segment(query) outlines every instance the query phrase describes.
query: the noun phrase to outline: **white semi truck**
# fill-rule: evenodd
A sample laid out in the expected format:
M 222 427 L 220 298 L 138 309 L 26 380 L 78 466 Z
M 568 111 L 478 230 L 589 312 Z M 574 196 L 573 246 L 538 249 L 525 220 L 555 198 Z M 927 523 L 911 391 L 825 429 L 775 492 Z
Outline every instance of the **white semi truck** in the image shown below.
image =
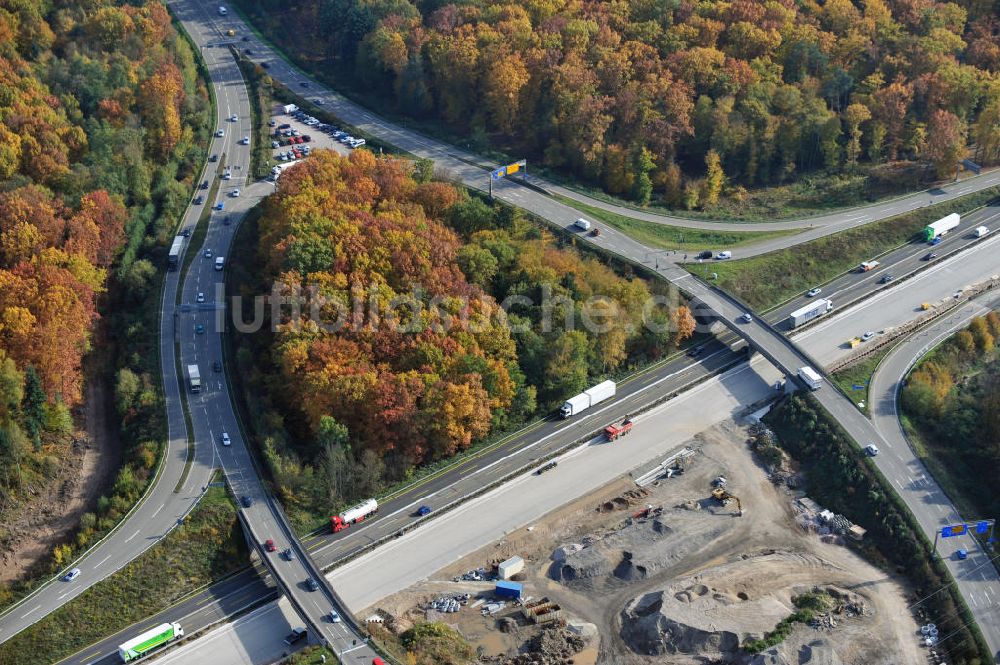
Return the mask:
M 201 384 L 199 366 L 196 364 L 191 364 L 187 366 L 189 376 L 191 393 L 199 393 L 201 389 Z
M 124 664 L 143 657 L 166 644 L 184 636 L 184 632 L 179 623 L 165 623 L 150 629 L 134 638 L 120 645 L 118 651 L 119 657 Z
M 575 415 L 600 402 L 612 397 L 616 394 L 616 385 L 614 381 L 609 380 L 601 383 L 567 400 L 560 409 L 560 414 L 563 419 Z
M 833 303 L 827 299 L 819 299 L 797 310 L 793 311 L 790 315 L 790 322 L 792 329 L 805 323 L 821 316 L 833 310 Z
M 799 368 L 798 373 L 799 378 L 812 390 L 818 390 L 821 386 L 824 378 L 812 368 L 808 366 L 803 367 Z

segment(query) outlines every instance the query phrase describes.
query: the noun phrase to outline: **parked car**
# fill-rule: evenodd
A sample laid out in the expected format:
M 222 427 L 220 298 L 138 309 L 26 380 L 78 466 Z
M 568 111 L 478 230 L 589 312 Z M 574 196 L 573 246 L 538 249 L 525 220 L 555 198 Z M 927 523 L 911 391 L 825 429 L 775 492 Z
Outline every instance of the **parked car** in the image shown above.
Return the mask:
M 227 447 L 231 445 L 231 440 L 227 432 L 222 432 L 221 439 L 221 441 L 222 445 Z
M 78 568 L 74 568 L 67 573 L 67 574 L 63 576 L 62 580 L 66 582 L 73 582 L 76 578 L 80 576 L 82 571 Z
M 277 123 L 276 122 L 274 119 L 272 119 L 268 121 L 268 126 L 273 128 L 274 127 L 275 127 Z
M 305 628 L 301 627 L 298 627 L 293 629 L 291 633 L 284 639 L 284 643 L 290 646 L 306 638 L 307 632 Z

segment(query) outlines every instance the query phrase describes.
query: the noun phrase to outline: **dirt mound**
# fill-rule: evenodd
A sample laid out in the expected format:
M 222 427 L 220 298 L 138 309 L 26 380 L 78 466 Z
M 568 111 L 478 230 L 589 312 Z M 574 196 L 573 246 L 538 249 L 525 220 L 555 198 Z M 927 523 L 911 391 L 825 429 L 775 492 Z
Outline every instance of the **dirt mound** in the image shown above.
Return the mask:
M 788 645 L 781 645 L 767 650 L 750 658 L 746 665 L 842 665 L 842 661 L 835 651 L 832 644 L 827 639 L 818 639 L 802 645 L 797 649 Z
M 583 637 L 560 627 L 550 627 L 542 630 L 525 644 L 526 653 L 522 653 L 515 656 L 501 655 L 481 658 L 479 662 L 494 665 L 561 665 L 572 661 L 572 657 L 584 649 L 587 641 Z
M 632 602 L 622 612 L 622 637 L 636 653 L 656 656 L 681 653 L 688 654 L 719 654 L 728 655 L 734 653 L 739 645 L 739 636 L 732 631 L 703 629 L 671 618 L 664 610 L 665 591 L 647 593 Z

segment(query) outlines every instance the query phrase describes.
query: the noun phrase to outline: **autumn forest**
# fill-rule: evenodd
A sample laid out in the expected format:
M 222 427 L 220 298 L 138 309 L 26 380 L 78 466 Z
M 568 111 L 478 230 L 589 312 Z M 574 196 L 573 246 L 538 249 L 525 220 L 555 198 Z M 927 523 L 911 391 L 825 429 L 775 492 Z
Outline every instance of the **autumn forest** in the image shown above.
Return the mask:
M 747 189 L 790 182 L 805 174 L 864 174 L 897 190 L 954 173 L 957 159 L 970 155 L 987 165 L 1000 158 L 997 123 L 1000 118 L 1000 36 L 991 2 L 914 0 L 803 0 L 736 0 L 718 3 L 683 0 L 520 0 L 507 2 L 422 0 L 313 0 L 290 7 L 274 0 L 240 1 L 272 37 L 337 82 L 351 82 L 362 96 L 384 99 L 401 115 L 431 120 L 484 149 L 497 142 L 511 152 L 640 203 L 659 202 L 675 208 L 711 208 L 719 196 L 718 180 L 724 177 L 734 198 Z

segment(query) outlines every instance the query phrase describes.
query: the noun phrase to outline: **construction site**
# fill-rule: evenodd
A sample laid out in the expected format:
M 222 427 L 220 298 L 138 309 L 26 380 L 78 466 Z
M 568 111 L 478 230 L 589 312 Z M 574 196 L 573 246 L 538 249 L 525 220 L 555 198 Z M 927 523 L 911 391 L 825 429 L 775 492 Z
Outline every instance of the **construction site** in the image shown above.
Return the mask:
M 752 431 L 729 420 L 697 436 L 660 465 L 649 464 L 547 515 L 370 608 L 368 613 L 399 634 L 420 621 L 442 621 L 457 629 L 479 654 L 479 661 L 498 665 L 545 664 L 737 663 L 743 665 L 893 665 L 929 662 L 918 619 L 909 608 L 908 593 L 892 575 L 868 563 L 851 548 L 852 542 L 864 538 L 864 531 L 810 501 L 798 475 L 784 461 L 767 468 L 751 450 Z M 794 623 L 784 641 L 765 648 L 760 640 L 806 603 L 812 608 L 807 623 Z

